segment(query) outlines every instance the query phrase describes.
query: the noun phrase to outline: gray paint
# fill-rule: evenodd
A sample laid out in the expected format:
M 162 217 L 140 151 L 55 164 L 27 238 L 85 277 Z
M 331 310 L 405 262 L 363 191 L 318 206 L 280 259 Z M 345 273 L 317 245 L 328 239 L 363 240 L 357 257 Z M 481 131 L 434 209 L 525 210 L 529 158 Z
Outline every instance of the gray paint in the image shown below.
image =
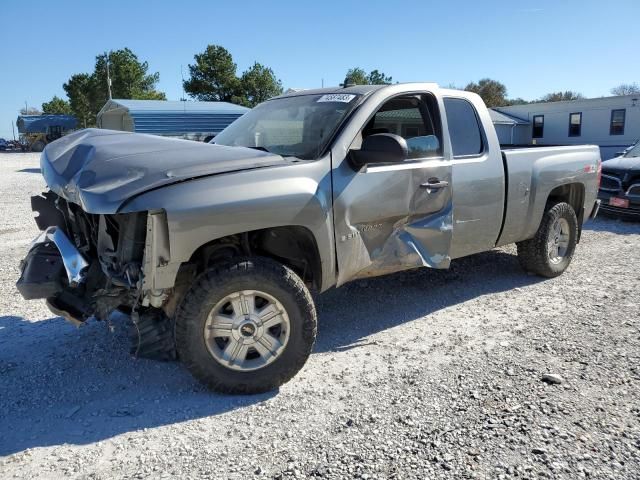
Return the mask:
M 580 183 L 586 186 L 585 209 L 594 205 L 596 190 L 597 147 L 586 147 L 509 150 L 505 154 L 509 175 L 505 176 L 502 153 L 491 118 L 480 97 L 472 93 L 438 88 L 434 83 L 354 87 L 337 91 L 363 93 L 361 103 L 322 157 L 314 161 L 299 161 L 244 148 L 224 147 L 106 131 L 87 131 L 48 145 L 43 156 L 43 172 L 50 188 L 92 213 L 151 211 L 145 258 L 145 285 L 154 290 L 172 288 L 179 265 L 187 261 L 200 246 L 228 235 L 272 227 L 292 225 L 308 228 L 316 240 L 322 263 L 322 290 L 358 278 L 421 266 L 448 268 L 451 259 L 531 237 L 537 229 L 550 191 L 559 184 Z M 442 157 L 354 169 L 346 158 L 366 122 L 386 100 L 399 94 L 422 93 L 433 95 L 438 103 L 443 131 Z M 484 130 L 485 149 L 480 155 L 453 159 L 442 97 L 466 98 L 475 108 Z M 448 188 L 436 190 L 421 187 L 431 176 L 450 183 Z M 503 234 L 499 240 L 507 191 L 507 209 Z M 155 261 L 168 250 L 168 259 Z M 325 88 L 321 93 L 337 92 Z

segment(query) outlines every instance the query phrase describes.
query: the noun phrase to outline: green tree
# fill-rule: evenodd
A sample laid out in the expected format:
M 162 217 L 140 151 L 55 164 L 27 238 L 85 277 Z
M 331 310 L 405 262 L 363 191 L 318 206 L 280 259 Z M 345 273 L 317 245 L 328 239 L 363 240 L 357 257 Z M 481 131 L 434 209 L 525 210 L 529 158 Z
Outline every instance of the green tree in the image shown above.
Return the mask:
M 44 114 L 71 114 L 72 112 L 71 106 L 69 102 L 55 95 L 50 101 L 42 104 L 42 110 Z
M 355 67 L 348 70 L 344 80 L 343 85 L 384 85 L 392 83 L 392 77 L 388 76 L 376 69 L 367 74 L 366 71 L 358 67 Z
M 507 99 L 506 101 L 507 103 L 505 104 L 509 106 L 516 105 L 524 105 L 529 103 L 531 103 L 526 100 L 525 100 L 520 97 L 513 99 Z
M 394 83 L 391 76 L 387 76 L 382 72 L 377 70 L 372 70 L 369 74 L 367 78 L 369 84 L 374 85 L 386 85 Z
M 582 99 L 585 97 L 583 95 L 577 92 L 569 91 L 559 91 L 557 92 L 553 92 L 546 95 L 542 97 L 539 101 L 542 102 L 547 102 L 570 101 Z
M 155 90 L 159 77 L 158 73 L 148 73 L 149 66 L 147 62 L 141 62 L 129 48 L 125 48 L 97 56 L 93 74 L 83 73 L 73 75 L 63 86 L 69 100 L 71 111 L 78 119 L 80 125 L 84 127 L 94 126 L 97 114 L 108 100 L 107 65 L 107 59 L 109 64 L 109 74 L 111 81 L 112 98 L 131 99 L 166 99 L 165 93 Z
M 34 107 L 30 107 L 26 108 L 22 108 L 20 111 L 20 115 L 41 115 L 43 112 L 38 109 Z
M 621 84 L 611 89 L 611 94 L 617 96 L 629 95 L 636 94 L 640 94 L 640 87 L 636 82 L 631 84 Z
M 487 78 L 485 78 L 478 81 L 479 83 L 471 82 L 463 89 L 478 94 L 489 108 L 508 105 L 508 100 L 506 99 L 507 91 L 506 86 L 498 81 Z
M 72 75 L 70 78 L 63 86 L 69 100 L 72 112 L 77 118 L 79 126 L 88 127 L 95 126 L 95 113 L 93 112 L 91 99 L 95 91 L 93 79 L 91 75 L 84 73 Z
M 112 98 L 123 99 L 153 99 L 162 100 L 166 99 L 164 92 L 156 92 L 155 87 L 159 80 L 159 72 L 148 73 L 148 61 L 141 62 L 129 48 L 125 48 L 97 56 L 93 75 L 96 89 L 92 100 L 94 110 L 99 111 L 108 99 L 107 68 L 107 58 L 109 63 L 109 74 L 111 81 Z
M 369 78 L 366 72 L 362 68 L 356 67 L 348 70 L 346 75 L 344 81 L 343 85 L 369 85 Z
M 236 66 L 230 53 L 223 47 L 216 45 L 208 45 L 204 52 L 194 56 L 195 64 L 189 64 L 190 79 L 183 81 L 185 92 L 195 99 L 202 101 L 233 101 L 238 95 L 240 88 L 240 81 L 236 75 Z
M 242 74 L 239 82 L 240 86 L 241 99 L 239 103 L 252 107 L 282 93 L 283 92 L 281 81 L 275 75 L 272 69 L 255 62 L 253 66 Z

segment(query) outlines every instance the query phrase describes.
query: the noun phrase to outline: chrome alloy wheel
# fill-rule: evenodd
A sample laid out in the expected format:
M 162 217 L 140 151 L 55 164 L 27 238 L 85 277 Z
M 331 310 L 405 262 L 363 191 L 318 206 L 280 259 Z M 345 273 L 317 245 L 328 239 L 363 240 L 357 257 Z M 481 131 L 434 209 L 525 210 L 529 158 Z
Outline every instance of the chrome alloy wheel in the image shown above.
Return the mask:
M 569 222 L 564 218 L 557 218 L 550 230 L 547 245 L 549 258 L 552 263 L 557 264 L 563 261 L 566 256 L 569 247 L 570 239 L 570 229 Z
M 284 351 L 288 342 L 290 333 L 290 322 L 288 314 L 282 304 L 269 294 L 254 290 L 242 290 L 226 296 L 215 305 L 208 315 L 204 328 L 204 337 L 206 345 L 213 358 L 225 367 L 239 371 L 251 371 L 265 367 L 277 359 Z

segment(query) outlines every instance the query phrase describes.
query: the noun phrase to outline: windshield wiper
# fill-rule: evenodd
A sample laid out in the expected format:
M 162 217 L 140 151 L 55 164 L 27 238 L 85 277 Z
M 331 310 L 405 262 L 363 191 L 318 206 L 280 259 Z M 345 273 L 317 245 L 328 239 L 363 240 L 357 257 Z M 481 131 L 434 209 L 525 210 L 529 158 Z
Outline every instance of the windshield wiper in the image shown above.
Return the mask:
M 261 146 L 253 146 L 251 147 L 246 147 L 248 148 L 257 150 L 262 151 L 269 153 L 273 153 L 266 148 Z

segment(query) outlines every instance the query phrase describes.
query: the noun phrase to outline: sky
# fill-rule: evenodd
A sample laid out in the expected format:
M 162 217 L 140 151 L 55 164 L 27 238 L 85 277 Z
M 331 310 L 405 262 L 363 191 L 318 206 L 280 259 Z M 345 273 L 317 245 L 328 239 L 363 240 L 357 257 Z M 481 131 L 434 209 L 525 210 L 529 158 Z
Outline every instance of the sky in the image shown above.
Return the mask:
M 240 74 L 256 61 L 272 68 L 286 89 L 338 85 L 349 68 L 358 66 L 366 70 L 379 69 L 399 82 L 430 81 L 461 86 L 488 76 L 506 84 L 509 96 L 533 100 L 553 91 L 576 90 L 587 97 L 608 96 L 611 88 L 622 83 L 640 83 L 640 0 L 552 0 L 348 1 L 193 1 L 157 0 L 150 2 L 136 0 L 78 1 L 0 0 L 0 137 L 12 138 L 12 125 L 24 104 L 37 107 L 55 95 L 65 98 L 62 85 L 72 74 L 92 71 L 97 53 L 128 47 L 155 72 L 161 73 L 158 87 L 171 100 L 182 98 L 181 69 L 186 77 L 189 62 L 210 43 L 224 46 L 233 56 Z

